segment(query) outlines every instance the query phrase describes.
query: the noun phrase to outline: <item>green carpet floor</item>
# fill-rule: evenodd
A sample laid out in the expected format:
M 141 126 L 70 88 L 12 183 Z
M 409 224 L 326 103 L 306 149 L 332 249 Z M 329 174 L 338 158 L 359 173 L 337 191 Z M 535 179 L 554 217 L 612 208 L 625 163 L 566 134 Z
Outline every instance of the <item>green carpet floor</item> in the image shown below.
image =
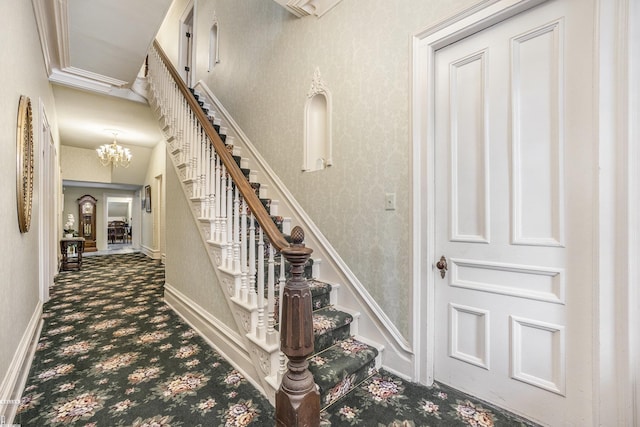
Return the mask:
M 144 426 L 274 426 L 274 409 L 254 387 L 163 302 L 164 267 L 141 254 L 86 257 L 81 272 L 61 272 L 51 290 L 51 298 L 44 308 L 44 324 L 25 390 L 14 423 L 23 426 Z M 321 426 L 470 426 L 479 427 L 532 425 L 443 386 L 428 388 L 407 382 L 382 371 L 373 375 L 322 414 Z

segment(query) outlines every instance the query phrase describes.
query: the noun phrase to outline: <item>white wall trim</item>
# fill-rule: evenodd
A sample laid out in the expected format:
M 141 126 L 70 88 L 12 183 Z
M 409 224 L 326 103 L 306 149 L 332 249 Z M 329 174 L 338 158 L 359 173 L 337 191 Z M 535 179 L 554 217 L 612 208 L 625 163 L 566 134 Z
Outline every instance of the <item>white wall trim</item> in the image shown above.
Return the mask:
M 51 164 L 52 156 L 57 161 L 55 154 L 55 146 L 51 145 L 52 138 L 43 100 L 39 97 L 38 108 L 39 114 L 37 130 L 34 135 L 36 139 L 40 158 L 39 167 L 39 204 L 39 229 L 38 236 L 39 242 L 38 246 L 39 256 L 39 294 L 40 300 L 44 305 L 49 299 L 49 290 L 58 267 L 57 250 L 52 253 L 51 249 L 55 248 L 58 242 L 57 229 L 57 221 L 60 215 L 57 210 L 55 201 L 51 205 L 47 199 L 47 194 L 51 188 L 50 182 L 56 183 L 55 170 L 49 170 Z M 52 222 L 56 224 L 55 228 L 50 226 Z
M 416 354 L 413 374 L 415 379 L 421 383 L 431 385 L 434 378 L 435 304 L 435 296 L 431 261 L 434 257 L 434 205 L 434 155 L 435 86 L 434 73 L 435 51 L 544 2 L 545 0 L 485 0 L 476 5 L 438 23 L 414 34 L 412 45 L 411 89 L 412 162 L 412 234 L 413 320 L 412 337 Z
M 638 63 L 640 56 L 637 43 L 639 6 L 638 0 L 597 0 L 594 73 L 596 80 L 594 97 L 596 101 L 594 115 L 596 119 L 598 140 L 596 150 L 599 174 L 595 183 L 598 189 L 597 205 L 598 219 L 594 232 L 597 237 L 597 250 L 594 261 L 597 276 L 594 285 L 595 302 L 593 324 L 595 329 L 593 354 L 595 362 L 594 373 L 593 409 L 594 425 L 638 425 L 637 375 L 638 371 L 638 267 L 640 224 L 638 219 L 640 194 L 638 180 L 640 176 L 637 126 L 638 102 Z
M 187 323 L 214 349 L 242 374 L 250 383 L 266 396 L 257 371 L 254 366 L 250 355 L 245 348 L 244 339 L 236 332 L 220 321 L 195 302 L 168 283 L 165 283 L 165 302 Z
M 629 260 L 640 260 L 640 119 L 640 1 L 635 0 L 630 2 L 627 16 L 629 26 L 627 36 L 629 61 L 627 70 L 629 79 L 627 100 L 628 104 L 628 119 L 627 123 L 629 135 L 627 143 L 629 148 L 627 159 L 629 169 L 628 180 L 628 205 L 627 209 L 629 222 Z M 629 319 L 630 351 L 631 371 L 630 380 L 632 385 L 631 396 L 632 425 L 640 426 L 640 335 L 638 331 L 640 323 L 640 265 L 636 262 L 628 262 L 629 282 L 631 286 L 629 298 L 629 310 L 631 314 Z
M 43 323 L 41 318 L 43 309 L 42 303 L 38 302 L 22 337 L 17 347 L 16 351 L 3 380 L 0 384 L 0 401 L 20 401 L 29 372 Z M 12 424 L 16 412 L 18 408 L 18 404 L 0 404 L 0 417 L 4 415 L 6 424 Z
M 196 33 L 196 15 L 197 7 L 196 0 L 189 0 L 184 9 L 179 20 L 179 31 L 178 38 L 179 42 L 178 47 L 178 71 L 188 87 L 192 87 L 192 82 L 195 81 L 196 59 L 197 59 L 193 54 L 196 50 Z M 192 24 L 191 29 L 191 67 L 188 80 L 186 76 L 184 67 L 188 64 L 183 63 L 186 54 L 185 50 L 186 48 L 183 35 L 187 27 L 185 23 L 190 15 L 188 14 L 192 14 L 191 20 Z
M 152 259 L 157 260 L 161 259 L 162 255 L 159 249 L 154 249 L 144 245 L 141 245 L 141 252 L 145 255 Z

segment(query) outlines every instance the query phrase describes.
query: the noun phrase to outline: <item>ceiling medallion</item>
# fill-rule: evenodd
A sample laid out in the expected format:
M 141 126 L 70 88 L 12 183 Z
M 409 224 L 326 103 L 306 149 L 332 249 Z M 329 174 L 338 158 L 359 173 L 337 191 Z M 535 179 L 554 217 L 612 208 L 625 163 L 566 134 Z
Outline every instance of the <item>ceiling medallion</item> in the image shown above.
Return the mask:
M 29 231 L 31 219 L 33 191 L 34 146 L 33 137 L 32 112 L 31 102 L 28 96 L 20 95 L 18 110 L 16 139 L 17 143 L 17 167 L 16 171 L 17 205 L 18 221 L 20 232 L 25 233 Z

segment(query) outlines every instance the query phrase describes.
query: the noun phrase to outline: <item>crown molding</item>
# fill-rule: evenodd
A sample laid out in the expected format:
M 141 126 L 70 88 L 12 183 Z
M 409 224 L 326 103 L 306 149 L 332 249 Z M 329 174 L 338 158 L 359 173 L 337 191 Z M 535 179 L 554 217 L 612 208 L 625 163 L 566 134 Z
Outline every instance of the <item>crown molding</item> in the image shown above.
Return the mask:
M 102 94 L 115 96 L 139 102 L 146 102 L 145 98 L 127 88 L 131 82 L 124 81 L 73 66 L 70 59 L 69 17 L 69 0 L 32 0 L 33 7 L 38 29 L 46 69 L 50 82 Z
M 98 82 L 104 84 L 117 87 L 123 87 L 128 86 L 129 82 L 117 79 L 75 67 L 69 66 L 61 69 L 66 73 L 78 76 L 87 79 L 93 80 Z
M 78 89 L 106 95 L 114 96 L 132 101 L 143 103 L 148 103 L 147 99 L 139 94 L 130 89 L 119 87 L 92 79 L 82 77 L 76 74 L 66 72 L 65 70 L 53 69 L 49 76 L 49 81 L 53 83 Z
M 319 18 L 338 4 L 342 0 L 273 0 L 284 7 L 290 12 L 299 17 L 303 17 L 311 15 L 314 15 Z

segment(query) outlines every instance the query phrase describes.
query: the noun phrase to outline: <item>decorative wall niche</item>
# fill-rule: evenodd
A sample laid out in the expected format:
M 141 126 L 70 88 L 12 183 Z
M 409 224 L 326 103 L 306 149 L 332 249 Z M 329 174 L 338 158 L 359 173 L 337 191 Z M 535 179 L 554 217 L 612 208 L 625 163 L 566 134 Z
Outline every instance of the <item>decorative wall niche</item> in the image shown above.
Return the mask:
M 307 101 L 305 107 L 304 136 L 303 165 L 301 170 L 309 172 L 321 170 L 333 164 L 332 156 L 331 123 L 331 95 L 322 79 L 319 68 L 316 68 L 310 89 L 307 95 Z
M 218 20 L 216 15 L 214 14 L 213 18 L 213 22 L 209 34 L 209 63 L 208 70 L 209 72 L 213 71 L 215 65 L 220 62 L 219 53 L 219 25 Z

